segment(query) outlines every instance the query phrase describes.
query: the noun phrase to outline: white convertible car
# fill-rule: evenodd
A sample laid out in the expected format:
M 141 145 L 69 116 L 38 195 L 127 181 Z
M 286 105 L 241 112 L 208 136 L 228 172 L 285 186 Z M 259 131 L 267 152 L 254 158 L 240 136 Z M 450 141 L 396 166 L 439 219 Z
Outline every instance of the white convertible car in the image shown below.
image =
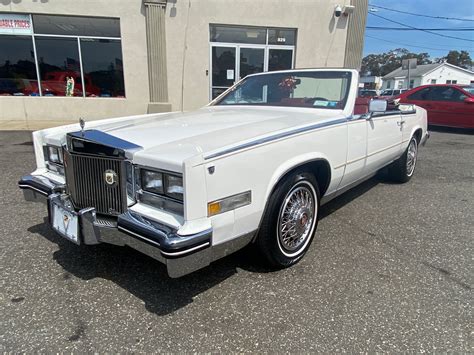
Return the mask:
M 109 243 L 130 246 L 164 263 L 171 278 L 185 275 L 254 242 L 271 265 L 278 268 L 289 266 L 299 261 L 307 251 L 316 232 L 320 205 L 373 175 L 382 168 L 388 166 L 391 178 L 400 182 L 407 182 L 414 173 L 419 145 L 428 139 L 426 110 L 415 106 L 398 106 L 388 110 L 386 101 L 356 99 L 358 88 L 358 71 L 345 69 L 308 69 L 264 73 L 248 76 L 203 108 L 191 113 L 170 113 L 134 116 L 75 124 L 33 132 L 37 169 L 20 180 L 19 185 L 28 201 L 47 202 L 50 225 L 57 233 L 77 244 Z

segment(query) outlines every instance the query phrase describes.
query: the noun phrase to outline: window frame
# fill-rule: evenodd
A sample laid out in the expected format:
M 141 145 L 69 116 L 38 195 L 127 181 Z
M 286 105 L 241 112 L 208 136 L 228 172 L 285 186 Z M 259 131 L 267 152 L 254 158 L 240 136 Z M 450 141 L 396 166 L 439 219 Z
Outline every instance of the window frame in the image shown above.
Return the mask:
M 33 14 L 17 13 L 11 13 L 16 14 L 28 15 L 31 26 L 31 34 L 8 34 L 8 36 L 24 36 L 31 37 L 32 41 L 38 87 L 39 94 L 38 97 L 48 97 L 43 94 L 41 83 L 41 75 L 40 71 L 36 45 L 36 38 L 46 37 L 53 38 L 51 37 L 60 38 L 71 38 L 76 39 L 78 48 L 80 69 L 81 79 L 81 83 L 84 83 L 84 75 L 83 62 L 81 50 L 81 39 L 110 40 L 116 40 L 120 41 L 120 48 L 123 64 L 123 52 L 122 39 L 121 22 L 120 18 L 115 17 L 93 16 L 74 16 L 63 14 L 45 14 L 43 15 L 76 17 L 97 18 L 103 18 L 118 19 L 120 36 L 118 37 L 97 36 L 79 35 L 68 35 L 48 34 L 36 33 L 35 31 L 33 19 Z M 114 99 L 126 99 L 126 94 L 125 69 L 123 68 L 124 97 L 104 97 L 98 96 L 93 98 Z M 85 89 L 85 85 L 82 85 L 82 96 L 74 96 L 77 98 L 81 97 L 84 98 L 89 98 L 86 94 Z M 0 34 L 1 37 L 5 34 Z M 60 96 L 63 98 L 67 96 Z

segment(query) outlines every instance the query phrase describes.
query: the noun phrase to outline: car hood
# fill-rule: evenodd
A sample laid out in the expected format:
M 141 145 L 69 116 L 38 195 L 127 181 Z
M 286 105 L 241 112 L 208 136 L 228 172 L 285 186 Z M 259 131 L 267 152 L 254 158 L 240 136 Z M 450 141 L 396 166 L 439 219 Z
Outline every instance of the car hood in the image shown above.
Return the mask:
M 198 155 L 211 154 L 234 145 L 298 127 L 333 119 L 337 117 L 342 117 L 342 111 L 334 110 L 256 107 L 224 107 L 215 106 L 203 108 L 193 112 L 185 113 L 174 113 L 152 116 L 129 123 L 125 123 L 102 130 L 107 133 L 140 146 L 144 148 L 134 155 L 134 163 L 154 166 L 154 162 L 169 165 L 168 168 L 175 170 L 186 159 Z

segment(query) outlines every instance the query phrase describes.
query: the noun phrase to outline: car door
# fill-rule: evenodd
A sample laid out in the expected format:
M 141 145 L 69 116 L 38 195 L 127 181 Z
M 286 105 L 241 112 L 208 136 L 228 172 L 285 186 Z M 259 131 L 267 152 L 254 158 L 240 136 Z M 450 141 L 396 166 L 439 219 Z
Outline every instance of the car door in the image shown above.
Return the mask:
M 429 95 L 429 100 L 428 104 L 434 113 L 435 121 L 430 120 L 430 123 L 447 126 L 462 127 L 467 127 L 474 114 L 474 106 L 465 102 L 468 95 L 456 87 L 450 86 L 439 86 L 437 87 L 433 87 Z
M 378 113 L 373 113 L 371 117 L 366 121 L 367 129 L 367 149 L 366 170 L 365 168 L 366 175 L 373 173 L 401 155 L 402 131 L 402 119 L 400 111 L 395 110 Z
M 428 124 L 437 124 L 439 121 L 439 111 L 435 109 L 435 105 L 430 99 L 430 94 L 433 87 L 429 87 L 425 87 L 418 90 L 406 96 L 402 95 L 402 97 L 400 100 L 401 103 L 405 103 L 414 104 L 427 110 Z

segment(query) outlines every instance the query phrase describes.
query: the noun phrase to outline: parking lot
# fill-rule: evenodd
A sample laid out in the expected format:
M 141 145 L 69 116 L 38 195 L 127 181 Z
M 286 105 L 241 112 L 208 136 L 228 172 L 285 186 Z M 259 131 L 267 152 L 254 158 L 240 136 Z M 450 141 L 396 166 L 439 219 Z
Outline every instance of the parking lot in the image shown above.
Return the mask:
M 213 264 L 209 267 L 180 279 L 170 279 L 161 264 L 131 249 L 105 245 L 91 247 L 77 246 L 54 234 L 45 223 L 46 210 L 45 205 L 26 203 L 16 184 L 20 176 L 34 170 L 33 150 L 28 132 L 0 132 L 0 202 L 2 206 L 0 238 L 0 351 L 30 352 L 91 351 L 129 352 L 180 351 L 292 352 L 313 351 L 323 352 L 402 351 L 474 351 L 472 304 L 474 237 L 474 136 L 457 132 L 436 131 L 420 153 L 417 170 L 413 179 L 405 185 L 392 184 L 379 177 L 370 180 L 323 207 L 316 239 L 303 261 L 291 268 L 276 272 L 266 269 L 252 249 L 246 249 Z

